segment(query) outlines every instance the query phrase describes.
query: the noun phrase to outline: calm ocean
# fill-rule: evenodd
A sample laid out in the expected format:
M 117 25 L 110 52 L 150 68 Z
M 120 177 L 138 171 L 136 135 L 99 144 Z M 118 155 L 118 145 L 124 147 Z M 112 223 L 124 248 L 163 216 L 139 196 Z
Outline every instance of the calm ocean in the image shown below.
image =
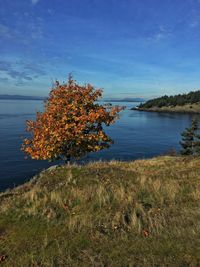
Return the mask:
M 125 110 L 121 112 L 120 119 L 113 125 L 106 129 L 107 133 L 111 136 L 114 141 L 114 145 L 110 149 L 95 153 L 90 154 L 82 161 L 107 160 L 115 159 L 122 160 L 130 160 L 147 158 L 158 155 L 164 154 L 172 148 L 179 150 L 180 134 L 189 124 L 193 115 L 165 113 L 156 113 L 133 111 L 129 109 L 138 103 L 114 103 L 128 106 Z M 20 184 L 29 179 L 34 175 L 51 164 L 45 161 L 25 160 L 24 155 L 20 150 L 23 138 L 26 136 L 25 129 L 25 123 L 27 119 L 34 119 L 36 110 L 42 110 L 43 101 L 21 100 L 0 100 L 0 191 Z

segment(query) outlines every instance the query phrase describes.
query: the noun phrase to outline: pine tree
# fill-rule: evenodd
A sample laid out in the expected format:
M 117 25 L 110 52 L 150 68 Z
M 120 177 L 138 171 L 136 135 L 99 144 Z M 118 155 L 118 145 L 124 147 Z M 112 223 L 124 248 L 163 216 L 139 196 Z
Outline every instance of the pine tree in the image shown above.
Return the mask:
M 200 155 L 200 134 L 196 134 L 195 142 L 194 147 L 195 145 L 195 155 Z
M 198 123 L 197 119 L 193 119 L 192 122 L 191 127 L 187 128 L 186 129 L 181 135 L 182 136 L 182 140 L 180 143 L 182 147 L 181 154 L 184 155 L 196 155 L 197 153 L 200 154 L 200 139 L 198 133 L 197 134 L 198 128 Z

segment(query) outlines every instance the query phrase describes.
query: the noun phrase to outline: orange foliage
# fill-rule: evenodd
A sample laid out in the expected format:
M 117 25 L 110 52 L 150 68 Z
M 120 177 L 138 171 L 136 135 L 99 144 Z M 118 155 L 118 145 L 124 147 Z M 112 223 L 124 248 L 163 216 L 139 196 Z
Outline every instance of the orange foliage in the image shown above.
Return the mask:
M 42 159 L 47 160 L 62 159 L 66 160 L 72 158 L 79 158 L 89 152 L 98 151 L 102 149 L 107 148 L 112 144 L 112 140 L 105 133 L 102 126 L 104 124 L 107 126 L 115 122 L 119 112 L 122 108 L 117 106 L 113 107 L 101 105 L 100 103 L 96 102 L 102 95 L 102 90 L 99 89 L 95 90 L 93 86 L 89 84 L 82 86 L 78 85 L 70 75 L 67 84 L 61 84 L 57 81 L 54 88 L 51 91 L 49 97 L 45 103 L 44 112 L 37 112 L 35 121 L 28 120 L 26 129 L 31 135 L 31 139 L 25 139 L 22 146 L 22 150 L 28 154 L 33 159 Z

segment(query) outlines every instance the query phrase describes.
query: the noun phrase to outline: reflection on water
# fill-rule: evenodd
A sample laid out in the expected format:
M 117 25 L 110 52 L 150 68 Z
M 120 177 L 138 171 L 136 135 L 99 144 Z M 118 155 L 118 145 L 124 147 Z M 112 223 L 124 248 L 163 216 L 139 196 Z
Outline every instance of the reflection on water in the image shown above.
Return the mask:
M 187 127 L 191 120 L 195 115 L 164 113 L 142 112 L 130 110 L 133 105 L 137 105 L 139 103 L 126 103 L 112 103 L 115 104 L 120 104 L 127 107 L 121 114 L 120 119 L 113 125 L 107 128 L 106 131 L 114 140 L 114 145 L 109 149 L 101 151 L 97 153 L 91 153 L 81 161 L 118 159 L 119 160 L 131 160 L 139 158 L 146 158 L 166 153 L 172 148 L 179 150 L 180 133 Z M 41 110 L 43 105 L 42 101 L 18 100 L 0 100 L 0 190 L 22 183 L 41 170 L 50 165 L 48 162 L 42 161 L 25 160 L 24 155 L 20 150 L 22 141 L 26 134 L 24 131 L 25 127 L 25 120 L 34 118 L 36 111 Z

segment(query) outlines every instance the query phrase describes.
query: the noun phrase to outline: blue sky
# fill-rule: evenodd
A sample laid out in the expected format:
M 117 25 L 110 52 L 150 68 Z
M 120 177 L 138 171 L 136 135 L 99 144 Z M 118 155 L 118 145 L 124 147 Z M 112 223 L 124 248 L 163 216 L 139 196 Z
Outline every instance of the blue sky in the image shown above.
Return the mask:
M 149 98 L 166 94 L 173 94 L 186 92 L 200 88 L 200 0 L 99 0 L 0 0 L 0 94 L 15 94 L 47 96 L 53 80 L 58 79 L 64 81 L 69 72 L 73 73 L 76 80 L 81 83 L 89 83 L 104 89 L 104 96 L 108 98 L 140 97 Z

